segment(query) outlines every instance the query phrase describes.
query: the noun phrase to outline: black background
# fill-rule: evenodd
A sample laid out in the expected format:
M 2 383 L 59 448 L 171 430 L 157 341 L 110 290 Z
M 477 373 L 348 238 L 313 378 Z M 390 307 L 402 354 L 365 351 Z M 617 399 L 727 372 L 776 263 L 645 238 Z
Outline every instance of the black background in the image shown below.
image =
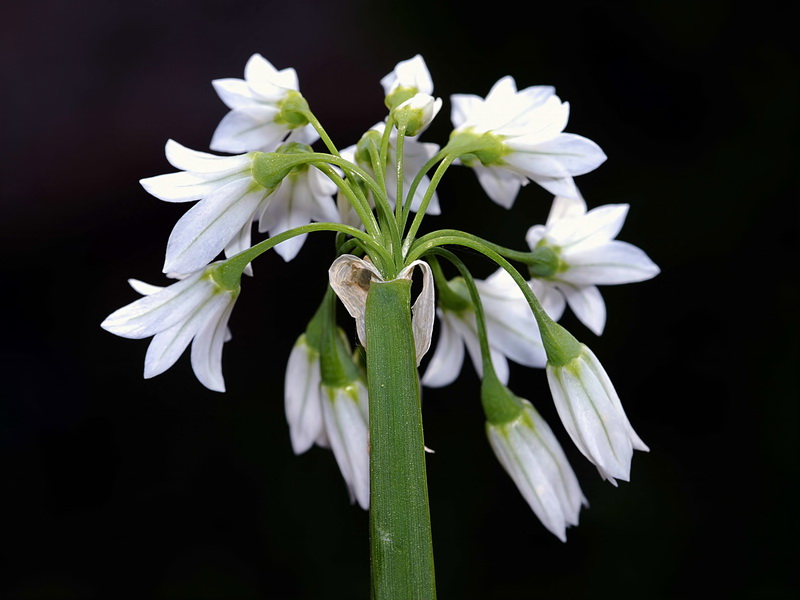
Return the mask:
M 512 74 L 520 86 L 552 84 L 573 109 L 567 130 L 596 140 L 610 157 L 598 170 L 577 180 L 590 206 L 626 202 L 632 207 L 620 238 L 643 247 L 663 271 L 651 282 L 602 289 L 610 312 L 605 335 L 598 339 L 568 315 L 562 322 L 600 355 L 650 453 L 635 455 L 631 482 L 614 489 L 579 455 L 558 423 L 542 371 L 513 368 L 510 388 L 535 402 L 561 439 L 591 504 L 563 545 L 540 525 L 494 458 L 484 438 L 477 379 L 469 366 L 456 385 L 423 395 L 431 506 L 440 598 L 694 598 L 786 598 L 798 591 L 798 507 L 797 278 L 796 274 L 798 62 L 788 16 L 773 11 L 770 3 L 663 1 L 652 2 L 487 4 L 467 9 L 463 2 L 392 3 L 42 0 L 4 4 L 0 12 L 0 109 L 4 327 L 2 344 L 1 595 L 8 598 L 367 598 L 369 590 L 367 514 L 350 504 L 331 452 L 319 449 L 293 457 L 283 414 L 283 373 L 288 352 L 320 299 L 332 247 L 326 233 L 311 237 L 297 259 L 287 265 L 275 254 L 260 258 L 237 304 L 223 361 L 228 393 L 209 392 L 194 379 L 186 355 L 168 372 L 147 382 L 140 377 L 147 342 L 122 340 L 99 329 L 103 317 L 137 297 L 124 281 L 130 276 L 158 284 L 168 232 L 187 206 L 164 204 L 145 193 L 137 179 L 170 171 L 162 150 L 168 137 L 202 151 L 226 109 L 209 85 L 212 78 L 241 77 L 247 57 L 258 51 L 279 68 L 295 67 L 306 99 L 341 148 L 384 117 L 379 79 L 401 60 L 422 53 L 446 107 L 423 139 L 445 143 L 450 93 L 484 94 L 501 75 Z M 454 167 L 439 189 L 445 216 L 426 219 L 426 228 L 459 227 L 521 249 L 526 228 L 545 219 L 550 197 L 534 184 L 524 189 L 510 213 L 485 200 L 472 172 Z M 465 255 L 479 277 L 492 270 L 480 257 Z

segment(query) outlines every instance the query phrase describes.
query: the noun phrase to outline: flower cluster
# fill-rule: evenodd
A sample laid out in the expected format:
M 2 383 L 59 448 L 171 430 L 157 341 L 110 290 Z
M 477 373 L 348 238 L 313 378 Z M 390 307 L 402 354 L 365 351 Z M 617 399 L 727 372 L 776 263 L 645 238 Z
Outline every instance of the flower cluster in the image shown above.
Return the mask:
M 131 286 L 144 296 L 109 315 L 101 327 L 125 338 L 152 338 L 145 360 L 145 378 L 158 375 L 173 365 L 192 341 L 191 363 L 199 381 L 210 389 L 223 392 L 222 347 L 231 337 L 228 321 L 241 286 L 241 274 L 253 275 L 252 261 L 273 247 L 286 262 L 298 255 L 309 232 L 336 232 L 336 256 L 328 271 L 329 291 L 290 353 L 285 382 L 285 409 L 294 453 L 301 454 L 315 445 L 332 449 L 352 499 L 365 509 L 370 505 L 369 383 L 361 360 L 336 322 L 337 298 L 354 319 L 358 342 L 365 347 L 365 308 L 371 284 L 421 277 L 422 288 L 410 311 L 418 367 L 431 345 L 438 315 L 438 339 L 420 382 L 429 388 L 449 385 L 460 375 L 466 353 L 482 381 L 481 393 L 490 445 L 543 525 L 564 541 L 566 527 L 576 525 L 585 498 L 556 436 L 531 404 L 508 390 L 510 363 L 545 369 L 555 404 L 566 432 L 583 455 L 612 483 L 629 478 L 633 450 L 648 450 L 630 424 L 609 377 L 594 354 L 557 323 L 567 306 L 589 330 L 600 336 L 606 324 L 606 308 L 597 286 L 644 281 L 660 270 L 639 247 L 616 240 L 629 210 L 623 203 L 588 208 L 573 179 L 598 167 L 606 158 L 597 143 L 566 131 L 570 109 L 548 85 L 518 89 L 512 77 L 502 77 L 484 97 L 459 93 L 450 97 L 453 130 L 445 146 L 419 140 L 443 106 L 421 55 L 398 63 L 381 81 L 388 116 L 341 152 L 335 147 L 302 95 L 294 69 L 279 70 L 257 53 L 245 65 L 244 78 L 216 79 L 212 85 L 229 110 L 211 137 L 210 148 L 221 155 L 192 150 L 171 139 L 166 145 L 166 159 L 177 171 L 140 180 L 146 191 L 165 202 L 195 202 L 177 222 L 167 242 L 163 272 L 176 281 L 163 289 L 131 279 Z M 505 248 L 463 231 L 441 230 L 419 235 L 424 215 L 445 212 L 436 187 L 451 164 L 471 168 L 489 199 L 510 210 L 524 185 L 533 181 L 554 197 L 546 222 L 529 227 L 526 251 Z M 474 280 L 459 258 L 443 246 L 468 248 L 493 261 L 500 268 L 485 280 Z M 456 268 L 460 275 L 448 279 L 443 266 Z M 265 238 L 254 243 L 253 228 Z

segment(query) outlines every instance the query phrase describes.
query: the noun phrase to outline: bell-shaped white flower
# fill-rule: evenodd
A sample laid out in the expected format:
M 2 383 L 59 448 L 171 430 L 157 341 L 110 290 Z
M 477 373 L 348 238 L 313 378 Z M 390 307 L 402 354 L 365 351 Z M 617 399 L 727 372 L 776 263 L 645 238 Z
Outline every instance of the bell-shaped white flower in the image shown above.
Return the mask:
M 243 79 L 234 78 L 216 79 L 212 83 L 220 98 L 231 110 L 222 120 L 213 135 L 210 146 L 211 150 L 235 153 L 254 151 L 273 151 L 282 141 L 293 141 L 310 144 L 319 138 L 312 126 L 304 123 L 298 126 L 282 117 L 283 104 L 300 90 L 295 69 L 288 68 L 279 71 L 260 54 L 253 54 L 246 64 Z
M 487 423 L 486 428 L 488 439 L 495 454 L 543 525 L 562 541 L 566 541 L 566 527 L 577 525 L 581 507 L 588 504 L 581 491 L 577 478 L 551 429 L 527 400 L 519 399 L 524 407 L 515 419 L 499 424 Z
M 314 443 L 324 447 L 329 447 L 323 419 L 323 403 L 325 398 L 321 386 L 320 351 L 309 342 L 308 336 L 305 332 L 297 340 L 290 354 L 286 370 L 284 391 L 286 416 L 290 431 L 290 437 L 294 454 L 305 453 Z
M 529 229 L 525 240 L 533 251 L 552 250 L 557 260 L 557 267 L 554 272 L 537 279 L 542 285 L 562 294 L 577 317 L 592 331 L 599 336 L 603 332 L 606 320 L 606 306 L 596 285 L 622 284 L 647 280 L 657 275 L 661 271 L 639 247 L 614 239 L 622 228 L 629 208 L 627 204 L 600 206 L 587 212 L 585 202 L 581 197 L 569 198 L 558 196 L 554 200 L 546 225 L 536 225 Z
M 222 345 L 231 337 L 227 324 L 239 291 L 224 288 L 215 281 L 213 268 L 198 271 L 167 287 L 160 288 L 132 280 L 131 285 L 138 291 L 147 295 L 116 311 L 107 317 L 100 326 L 106 330 L 122 337 L 140 339 L 153 336 L 145 357 L 144 378 L 150 378 L 164 372 L 176 362 L 188 345 L 192 342 L 191 361 L 193 370 L 199 381 L 211 390 L 223 392 L 225 388 L 221 366 Z
M 268 232 L 271 237 L 289 229 L 308 224 L 313 221 L 324 222 L 338 222 L 339 214 L 333 196 L 337 191 L 337 185 L 315 167 L 303 165 L 292 170 L 270 194 L 268 201 L 263 203 L 256 217 L 259 223 L 258 228 L 259 232 Z M 289 261 L 295 257 L 305 242 L 306 235 L 299 235 L 279 244 L 274 249 L 284 260 Z
M 433 82 L 426 64 L 421 55 L 417 54 L 410 59 L 397 63 L 392 72 L 381 78 L 381 84 L 387 97 L 387 105 L 396 106 L 401 102 L 391 102 L 390 98 L 398 92 L 404 94 L 403 101 L 417 93 L 432 95 L 433 91 Z
M 482 302 L 492 363 L 499 379 L 504 384 L 508 382 L 509 372 L 508 359 L 525 366 L 543 368 L 547 359 L 535 318 L 522 292 L 508 273 L 502 268 L 486 279 L 474 281 Z M 453 382 L 461 372 L 466 347 L 478 376 L 482 376 L 482 359 L 475 315 L 468 291 L 462 280 L 456 279 L 450 282 L 450 288 L 465 302 L 459 307 L 444 307 L 441 297 L 437 311 L 441 326 L 437 346 L 421 381 L 427 387 L 443 387 Z M 534 281 L 529 284 L 552 319 L 558 319 L 561 315 L 558 302 L 552 302 L 554 296 Z
M 629 480 L 633 450 L 650 451 L 635 432 L 629 422 L 615 389 L 602 365 L 589 348 L 581 343 L 579 354 L 563 366 L 548 364 L 546 368 L 549 384 L 559 416 L 573 441 L 579 449 L 597 468 L 601 476 L 616 485 L 616 479 Z
M 235 243 L 247 225 L 247 239 L 245 243 L 249 243 L 249 228 L 258 207 L 268 196 L 270 191 L 256 182 L 252 176 L 253 154 L 223 157 L 189 149 L 170 139 L 165 146 L 168 162 L 182 171 L 143 179 L 139 182 L 150 193 L 163 201 L 176 202 L 199 201 L 178 220 L 168 240 L 164 269 L 165 273 L 191 273 L 203 268 L 225 249 L 236 250 L 242 243 Z
M 518 91 L 513 77 L 506 76 L 497 82 L 485 98 L 469 94 L 456 94 L 451 97 L 452 107 L 451 119 L 455 127 L 452 137 L 464 134 L 495 140 L 494 147 L 489 151 L 462 158 L 461 162 L 473 168 L 484 190 L 493 201 L 507 208 L 512 206 L 520 188 L 531 180 L 556 195 L 575 197 L 578 193 L 572 177 L 592 171 L 607 158 L 593 141 L 578 135 L 563 132 L 569 117 L 569 104 L 561 101 L 551 86 L 534 86 Z
M 357 335 L 362 346 L 366 347 L 366 330 L 365 323 L 366 303 L 370 282 L 374 280 L 381 282 L 385 281 L 377 268 L 369 261 L 345 253 L 334 260 L 329 270 L 329 284 L 342 302 L 350 315 L 356 320 Z M 401 270 L 396 279 L 411 279 L 414 268 L 419 267 L 423 275 L 422 290 L 412 306 L 412 327 L 415 345 L 417 364 L 429 349 L 432 337 L 435 307 L 433 276 L 429 265 L 424 261 L 416 260 Z
M 345 385 L 330 385 L 323 383 L 321 388 L 323 398 L 322 403 L 325 433 L 350 494 L 351 501 L 356 501 L 364 509 L 368 509 L 370 504 L 368 391 L 361 379 L 356 379 Z

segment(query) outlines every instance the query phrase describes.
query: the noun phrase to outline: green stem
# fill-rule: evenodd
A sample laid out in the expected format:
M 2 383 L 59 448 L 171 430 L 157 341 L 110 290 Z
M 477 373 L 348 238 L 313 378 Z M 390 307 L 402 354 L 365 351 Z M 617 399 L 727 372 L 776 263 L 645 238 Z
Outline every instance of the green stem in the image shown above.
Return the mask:
M 485 255 L 509 273 L 524 295 L 535 317 L 544 341 L 546 350 L 550 358 L 550 350 L 547 346 L 546 337 L 556 337 L 561 339 L 565 330 L 548 316 L 523 276 L 502 256 L 481 239 L 476 236 L 455 230 L 440 230 L 424 236 L 417 241 L 410 249 L 407 260 L 410 262 L 430 252 L 435 248 L 445 245 L 458 245 L 470 248 Z M 564 343 L 569 343 L 571 349 L 575 347 L 568 338 Z
M 218 267 L 221 284 L 232 289 L 236 286 L 246 265 L 262 254 L 280 243 L 298 235 L 319 231 L 332 231 L 346 234 L 358 239 L 371 251 L 370 255 L 381 263 L 392 264 L 391 256 L 365 232 L 344 224 L 320 222 L 322 223 L 313 223 L 288 230 L 265 240 L 227 259 Z
M 396 174 L 395 219 L 398 224 L 398 228 L 402 233 L 402 228 L 404 224 L 402 220 L 403 208 L 403 193 L 404 175 L 403 171 L 404 153 L 405 124 L 398 127 L 396 145 Z
M 410 314 L 411 281 L 402 279 L 383 282 L 373 281 L 370 285 L 366 303 L 366 342 L 370 424 L 370 511 L 372 594 L 373 600 L 433 600 L 436 595 L 421 413 L 419 384 Z
M 408 251 L 413 242 L 434 192 L 445 172 L 457 157 L 454 155 L 447 155 L 442 161 L 437 168 L 426 191 L 420 206 L 417 211 L 403 243 L 403 250 L 404 254 Z

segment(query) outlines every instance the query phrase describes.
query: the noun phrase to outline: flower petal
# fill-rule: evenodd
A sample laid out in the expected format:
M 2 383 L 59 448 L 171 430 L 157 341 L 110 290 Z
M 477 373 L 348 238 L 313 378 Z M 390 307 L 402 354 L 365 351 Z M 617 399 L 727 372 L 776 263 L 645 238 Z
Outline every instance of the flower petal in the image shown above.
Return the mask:
M 357 397 L 366 398 L 367 390 L 361 382 L 356 381 L 347 388 L 333 388 L 323 385 L 325 396 L 323 403 L 323 411 L 328 439 L 351 496 L 365 510 L 369 508 L 369 450 L 368 425 L 358 404 Z
M 290 428 L 290 437 L 294 454 L 301 454 L 309 449 L 324 431 L 322 398 L 320 386 L 321 380 L 319 353 L 307 344 L 305 333 L 299 337 L 291 352 L 287 366 L 284 389 L 286 418 Z
M 154 293 L 145 296 L 117 310 L 107 317 L 100 326 L 104 329 L 122 337 L 137 339 L 145 338 L 166 330 L 184 319 L 196 309 L 206 296 L 210 295 L 210 285 L 196 285 L 204 274 L 202 270 Z
M 266 151 L 273 150 L 287 133 L 287 128 L 274 122 L 277 110 L 270 107 L 259 107 L 248 109 L 236 109 L 226 114 L 217 127 L 212 137 L 210 148 L 217 151 L 230 152 L 247 152 L 259 150 Z M 258 112 L 257 117 L 252 113 Z
M 559 274 L 559 279 L 578 285 L 598 284 L 603 285 L 631 283 L 647 280 L 657 275 L 660 271 L 659 267 L 639 248 L 625 242 L 615 240 L 584 253 L 570 254 L 568 258 L 569 269 L 563 273 Z
M 422 384 L 428 387 L 443 387 L 455 381 L 462 369 L 464 356 L 464 345 L 460 336 L 453 323 L 458 318 L 448 312 L 438 309 L 437 313 L 440 318 L 439 338 L 433 355 L 428 363 L 425 373 L 421 380 Z
M 528 183 L 526 178 L 512 171 L 494 167 L 490 168 L 479 164 L 475 164 L 473 169 L 481 185 L 489 198 L 496 203 L 505 208 L 510 209 L 513 205 L 520 188 Z
M 144 378 L 151 378 L 169 369 L 179 358 L 200 329 L 210 322 L 228 303 L 229 299 L 227 294 L 214 294 L 207 297 L 200 305 L 195 305 L 194 310 L 189 316 L 167 329 L 156 334 L 151 341 L 146 354 L 145 361 Z
M 221 358 L 224 342 L 230 339 L 227 324 L 234 306 L 229 294 L 221 293 L 217 296 L 228 296 L 226 303 L 221 301 L 206 317 L 207 321 L 198 331 L 192 343 L 191 358 L 192 367 L 196 377 L 204 386 L 213 391 L 225 392 L 225 385 L 222 370 Z
M 598 288 L 594 285 L 574 286 L 565 282 L 560 282 L 558 286 L 565 296 L 568 304 L 579 320 L 598 336 L 602 334 L 606 320 L 606 306 Z
M 176 224 L 168 240 L 164 272 L 188 273 L 201 268 L 215 258 L 252 218 L 255 211 L 266 193 L 265 189 L 256 185 L 249 176 L 231 182 L 216 190 L 191 208 Z

